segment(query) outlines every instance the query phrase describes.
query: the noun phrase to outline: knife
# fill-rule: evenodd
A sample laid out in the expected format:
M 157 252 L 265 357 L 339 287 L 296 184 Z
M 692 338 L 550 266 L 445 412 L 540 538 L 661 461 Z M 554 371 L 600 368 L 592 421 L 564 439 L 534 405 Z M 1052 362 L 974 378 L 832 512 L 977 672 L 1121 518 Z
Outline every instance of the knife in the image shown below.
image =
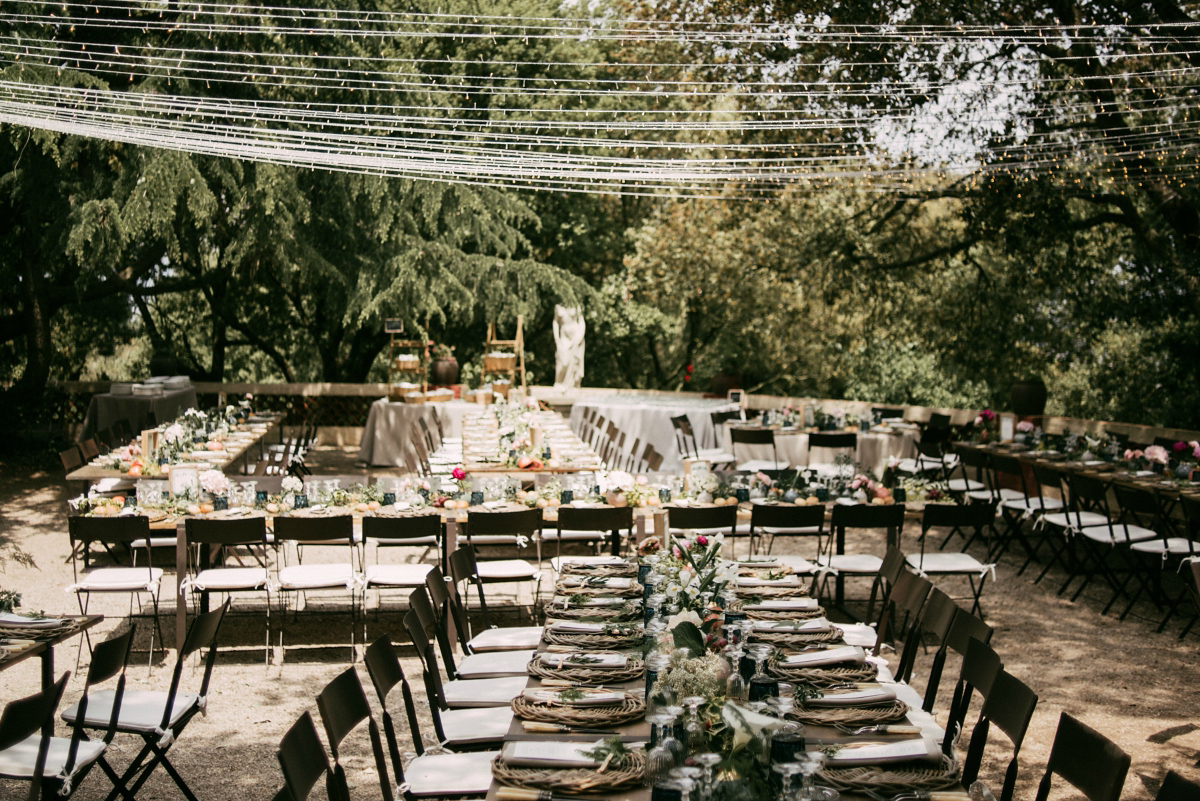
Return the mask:
M 579 801 L 576 797 L 555 794 L 550 791 L 511 787 L 502 787 L 497 789 L 496 795 L 497 801 Z
M 580 728 L 568 726 L 564 724 L 560 724 L 532 721 L 522 721 L 521 724 L 526 732 L 546 732 L 600 734 L 616 735 L 620 733 L 614 730 L 594 728 Z

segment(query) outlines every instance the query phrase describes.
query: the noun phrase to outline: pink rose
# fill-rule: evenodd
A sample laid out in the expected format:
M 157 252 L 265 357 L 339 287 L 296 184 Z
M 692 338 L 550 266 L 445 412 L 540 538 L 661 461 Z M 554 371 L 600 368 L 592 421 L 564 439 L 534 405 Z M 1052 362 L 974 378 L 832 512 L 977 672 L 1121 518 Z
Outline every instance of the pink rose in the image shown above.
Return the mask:
M 465 470 L 461 467 L 455 467 L 452 471 L 452 477 L 456 480 L 463 480 L 466 478 L 466 474 Z
M 763 472 L 758 472 L 755 477 L 766 486 L 770 486 L 773 484 L 773 480 Z
M 1169 455 L 1165 447 L 1157 445 L 1151 445 L 1146 448 L 1144 455 L 1149 461 L 1161 464 L 1167 464 L 1169 460 Z
M 696 541 L 699 545 L 707 547 L 709 543 L 709 541 L 707 537 L 703 535 L 698 536 Z
M 1183 441 L 1177 441 L 1173 446 L 1173 451 L 1177 453 L 1182 452 L 1188 448 L 1188 444 Z

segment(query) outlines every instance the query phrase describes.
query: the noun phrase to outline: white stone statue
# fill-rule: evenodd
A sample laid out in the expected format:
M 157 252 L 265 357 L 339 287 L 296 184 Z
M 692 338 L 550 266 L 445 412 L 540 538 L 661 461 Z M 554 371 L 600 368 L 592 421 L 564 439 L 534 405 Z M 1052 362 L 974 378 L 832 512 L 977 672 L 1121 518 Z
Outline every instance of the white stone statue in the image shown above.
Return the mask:
M 556 364 L 555 387 L 581 387 L 584 370 L 585 336 L 586 326 L 581 308 L 571 308 L 556 304 L 553 329 L 556 346 Z

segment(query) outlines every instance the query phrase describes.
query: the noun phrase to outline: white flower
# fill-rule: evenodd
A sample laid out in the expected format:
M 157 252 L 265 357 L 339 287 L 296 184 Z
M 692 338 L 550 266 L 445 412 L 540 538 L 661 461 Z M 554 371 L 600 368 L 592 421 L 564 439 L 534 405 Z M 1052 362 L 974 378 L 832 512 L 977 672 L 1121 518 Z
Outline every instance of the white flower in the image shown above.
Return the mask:
M 732 746 L 734 752 L 738 751 L 756 737 L 761 737 L 762 731 L 767 730 L 776 731 L 784 725 L 784 721 L 779 719 L 751 711 L 732 702 L 727 701 L 722 710 L 722 717 L 727 725 L 734 730 L 734 740 Z
M 689 568 L 684 568 L 679 571 L 678 581 L 682 584 L 688 584 L 692 579 L 694 575 L 693 571 Z
M 624 490 L 632 489 L 635 485 L 635 480 L 632 474 L 625 471 L 613 471 L 608 475 L 608 479 L 610 487 Z
M 211 469 L 205 471 L 200 474 L 199 479 L 200 486 L 207 492 L 214 495 L 222 495 L 229 489 L 229 481 L 222 471 Z
M 668 631 L 672 631 L 676 626 L 683 622 L 688 622 L 692 623 L 698 628 L 702 625 L 702 621 L 697 613 L 690 610 L 678 612 L 668 619 L 667 625 Z
M 185 435 L 183 427 L 178 424 L 172 424 L 163 431 L 163 439 L 169 442 L 178 442 L 182 441 Z
M 290 475 L 283 478 L 281 482 L 281 489 L 284 494 L 299 494 L 303 489 L 303 483 L 299 478 Z

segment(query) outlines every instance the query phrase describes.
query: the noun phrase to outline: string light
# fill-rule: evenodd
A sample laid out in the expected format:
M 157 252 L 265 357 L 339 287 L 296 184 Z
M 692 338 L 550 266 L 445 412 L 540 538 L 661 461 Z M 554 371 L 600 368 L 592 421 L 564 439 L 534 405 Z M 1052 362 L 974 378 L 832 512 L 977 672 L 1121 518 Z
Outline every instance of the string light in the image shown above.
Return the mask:
M 1083 166 L 1095 182 L 1139 184 L 1151 168 L 1160 180 L 1195 181 L 1200 144 L 1196 110 L 1193 26 L 880 26 L 491 16 L 189 3 L 161 9 L 148 2 L 56 2 L 50 15 L 34 0 L 6 0 L 0 19 L 12 33 L 0 34 L 0 64 L 31 67 L 0 83 L 0 121 L 144 145 L 290 165 L 485 185 L 589 192 L 758 195 L 794 187 L 853 183 L 882 191 L 923 182 L 1037 176 L 1076 185 Z M 358 40 L 386 36 L 396 39 L 608 41 L 634 45 L 650 43 L 719 53 L 729 60 L 602 63 L 547 60 L 475 61 L 449 57 L 422 59 L 358 53 L 319 54 L 303 51 L 313 36 Z M 789 64 L 769 65 L 754 53 L 760 47 L 905 48 L 903 59 L 843 59 L 846 70 L 896 70 L 887 82 L 828 76 L 817 80 L 789 80 Z M 139 45 L 135 36 L 169 33 L 220 37 L 267 36 L 279 52 Z M 1085 45 L 1055 62 L 1099 62 L 1112 71 L 1092 79 L 1039 74 L 1037 47 Z M 38 65 L 145 84 L 138 92 L 43 84 Z M 1096 79 L 1116 93 L 1113 111 L 1137 121 L 1136 127 L 1095 127 L 1098 110 L 1089 90 Z M 190 85 L 271 91 L 276 99 L 236 99 L 188 95 Z M 976 56 L 1005 53 L 996 73 L 987 75 L 956 60 L 956 46 Z M 120 46 L 82 41 L 100 30 L 130 33 Z M 938 114 L 951 115 L 959 131 L 935 135 Z M 454 70 L 487 63 L 489 75 L 460 74 Z M 987 141 L 1014 125 L 1019 133 L 1003 144 Z M 472 110 L 455 99 L 469 96 L 484 115 L 462 118 Z M 951 106 L 903 105 L 930 97 L 941 98 Z M 693 77 L 700 66 L 714 71 L 710 80 Z M 56 38 L 69 27 L 71 42 Z

